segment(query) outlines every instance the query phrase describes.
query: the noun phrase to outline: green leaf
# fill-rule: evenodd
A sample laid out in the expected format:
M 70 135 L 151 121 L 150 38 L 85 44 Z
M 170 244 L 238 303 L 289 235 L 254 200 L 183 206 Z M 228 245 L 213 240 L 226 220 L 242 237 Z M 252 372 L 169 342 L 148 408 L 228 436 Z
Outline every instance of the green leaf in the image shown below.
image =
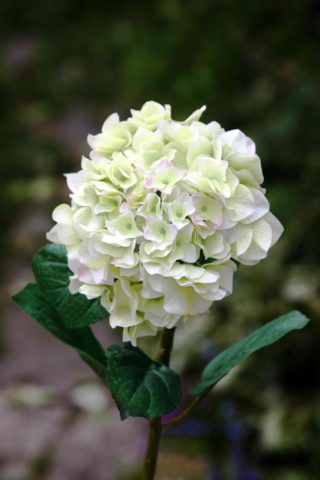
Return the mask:
M 301 329 L 311 321 L 301 313 L 297 311 L 293 311 L 285 315 L 279 317 L 260 328 L 247 337 L 241 340 L 225 350 L 214 358 L 205 368 L 201 377 L 201 382 L 190 391 L 195 394 L 201 394 L 207 389 L 213 386 L 234 367 L 246 359 L 254 352 L 264 347 L 273 343 L 285 335 L 293 330 Z
M 135 416 L 150 418 L 161 416 L 174 410 L 180 401 L 181 393 L 180 378 L 176 373 L 166 366 L 152 360 L 140 349 L 126 342 L 118 345 L 113 345 L 106 350 L 107 364 L 107 383 L 118 406 L 122 417 Z
M 68 328 L 79 328 L 87 326 L 107 317 L 108 315 L 107 311 L 101 306 L 99 298 L 92 300 L 88 300 L 83 294 L 71 294 L 68 289 L 69 283 L 69 278 L 72 273 L 68 267 L 66 251 L 63 246 L 52 244 L 48 244 L 40 250 L 33 259 L 32 266 L 37 282 L 45 294 L 45 297 L 61 316 L 64 325 Z
M 67 329 L 62 321 L 59 313 L 47 300 L 46 295 L 42 290 L 38 284 L 29 284 L 23 290 L 13 297 L 13 299 L 19 307 L 20 307 L 46 329 L 60 340 L 74 348 L 80 355 L 101 378 L 105 381 L 105 357 L 103 349 L 92 333 L 89 327 L 80 328 L 76 330 L 72 329 Z

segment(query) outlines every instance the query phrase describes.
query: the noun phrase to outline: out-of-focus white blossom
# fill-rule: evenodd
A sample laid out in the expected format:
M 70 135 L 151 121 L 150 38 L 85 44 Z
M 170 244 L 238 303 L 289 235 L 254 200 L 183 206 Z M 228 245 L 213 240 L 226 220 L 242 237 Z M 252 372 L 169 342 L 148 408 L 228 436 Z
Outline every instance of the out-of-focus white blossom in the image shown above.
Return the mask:
M 256 154 L 254 142 L 239 130 L 225 131 L 217 122 L 203 123 L 199 121 L 205 107 L 199 109 L 183 122 L 171 120 L 171 106 L 163 106 L 155 102 L 146 102 L 140 110 L 131 110 L 131 117 L 122 122 L 115 113 L 104 122 L 101 133 L 87 136 L 91 150 L 89 158 L 82 158 L 82 167 L 79 172 L 66 175 L 72 205 L 62 204 L 53 211 L 53 218 L 56 224 L 47 235 L 49 240 L 66 246 L 69 266 L 73 273 L 70 282 L 70 292 L 81 292 L 90 299 L 100 297 L 102 305 L 110 312 L 110 326 L 124 328 L 124 338 L 135 342 L 138 336 L 155 335 L 161 328 L 173 328 L 183 317 L 195 317 L 206 312 L 214 301 L 221 300 L 232 292 L 233 273 L 236 269 L 236 262 L 251 266 L 263 259 L 282 233 L 282 226 L 269 210 L 269 204 L 262 186 L 263 178 L 260 159 Z

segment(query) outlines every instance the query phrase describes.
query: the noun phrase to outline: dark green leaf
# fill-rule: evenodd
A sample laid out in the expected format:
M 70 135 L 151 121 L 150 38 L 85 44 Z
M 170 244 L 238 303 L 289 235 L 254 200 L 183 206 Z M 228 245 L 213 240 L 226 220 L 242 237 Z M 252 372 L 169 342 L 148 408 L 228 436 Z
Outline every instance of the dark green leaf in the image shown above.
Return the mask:
M 72 329 L 67 329 L 62 322 L 60 315 L 56 309 L 47 301 L 46 295 L 37 284 L 29 284 L 23 290 L 13 297 L 13 300 L 27 313 L 51 333 L 65 343 L 76 349 L 80 355 L 105 382 L 105 356 L 102 348 L 92 333 L 89 327 L 80 328 L 76 330 Z
M 180 379 L 178 375 L 166 366 L 152 360 L 140 349 L 131 345 L 130 343 L 122 343 L 122 344 L 111 346 L 106 350 L 107 362 L 107 382 L 112 394 L 116 401 L 123 419 L 129 416 L 137 416 L 150 418 L 154 417 L 158 417 L 173 411 L 179 403 L 181 394 Z
M 297 311 L 293 311 L 268 323 L 264 326 L 260 328 L 247 337 L 241 340 L 218 355 L 206 366 L 203 372 L 200 383 L 192 389 L 192 393 L 201 394 L 207 389 L 213 386 L 234 367 L 247 358 L 256 351 L 264 347 L 273 343 L 288 333 L 294 330 L 303 328 L 309 321 L 304 315 Z
M 40 250 L 34 258 L 32 263 L 33 269 L 37 282 L 45 294 L 46 298 L 51 304 L 60 314 L 64 325 L 68 328 L 78 328 L 87 326 L 109 316 L 105 309 L 101 306 L 99 298 L 92 300 L 88 300 L 83 294 L 71 294 L 68 288 L 69 282 L 69 278 L 72 273 L 68 267 L 66 251 L 63 246 L 52 244 L 48 244 Z

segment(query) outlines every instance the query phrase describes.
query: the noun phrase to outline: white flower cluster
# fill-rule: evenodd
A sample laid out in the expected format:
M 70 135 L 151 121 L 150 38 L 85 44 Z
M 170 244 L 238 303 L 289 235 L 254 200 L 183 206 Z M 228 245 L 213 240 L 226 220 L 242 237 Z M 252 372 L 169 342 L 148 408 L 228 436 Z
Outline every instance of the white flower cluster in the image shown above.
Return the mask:
M 117 113 L 109 116 L 103 125 L 101 134 L 89 135 L 88 142 L 91 148 L 90 159 L 83 157 L 80 172 L 66 175 L 72 205 L 62 204 L 53 211 L 53 218 L 56 224 L 47 235 L 48 240 L 66 246 L 69 266 L 73 273 L 70 282 L 70 291 L 83 293 L 87 298 L 100 297 L 102 305 L 110 312 L 110 326 L 124 328 L 124 338 L 135 342 L 138 336 L 153 335 L 160 329 L 173 327 L 180 319 L 205 313 L 214 301 L 220 300 L 232 292 L 233 273 L 237 267 L 233 260 L 246 265 L 254 265 L 266 256 L 269 249 L 282 234 L 282 225 L 269 211 L 269 205 L 262 187 L 263 178 L 260 160 L 256 154 L 254 142 L 238 130 L 225 131 L 216 121 L 206 124 L 199 121 L 205 107 L 194 112 L 187 120 L 180 122 L 172 120 L 170 107 L 152 101 L 144 104 L 140 111 L 132 110 L 131 117 L 121 122 Z

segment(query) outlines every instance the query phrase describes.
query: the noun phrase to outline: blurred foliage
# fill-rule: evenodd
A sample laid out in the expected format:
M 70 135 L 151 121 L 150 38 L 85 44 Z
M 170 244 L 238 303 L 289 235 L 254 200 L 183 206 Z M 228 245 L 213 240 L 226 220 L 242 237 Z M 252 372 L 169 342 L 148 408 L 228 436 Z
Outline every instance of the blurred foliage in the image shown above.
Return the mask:
M 317 0 L 276 1 L 192 0 L 106 1 L 57 0 L 53 2 L 2 0 L 0 5 L 1 55 L 0 73 L 1 129 L 0 195 L 1 255 L 11 263 L 29 261 L 36 248 L 44 242 L 44 233 L 50 224 L 50 212 L 53 206 L 66 195 L 61 174 L 79 168 L 80 153 L 86 153 L 85 138 L 89 131 L 96 132 L 107 115 L 116 110 L 127 116 L 129 107 L 138 107 L 148 99 L 172 104 L 174 117 L 180 119 L 201 105 L 207 104 L 204 120 L 216 119 L 226 128 L 240 128 L 255 139 L 263 164 L 272 210 L 285 225 L 285 233 L 266 261 L 253 268 L 242 267 L 236 277 L 234 296 L 216 306 L 199 342 L 201 350 L 191 343 L 187 355 L 179 341 L 177 364 L 185 365 L 189 380 L 198 375 L 199 368 L 217 351 L 264 322 L 292 308 L 299 308 L 314 320 L 305 331 L 293 334 L 268 350 L 261 352 L 238 373 L 234 380 L 190 420 L 201 423 L 182 425 L 180 433 L 168 431 L 167 441 L 174 435 L 174 445 L 187 452 L 188 437 L 193 450 L 202 445 L 212 465 L 207 479 L 259 479 L 306 480 L 320 478 L 319 445 L 319 350 L 320 274 L 318 262 L 320 254 L 320 143 L 319 139 L 320 83 L 319 50 L 320 9 Z M 239 426 L 233 438 L 226 430 L 231 421 Z M 224 409 L 227 404 L 233 412 L 227 423 Z M 203 423 L 210 419 L 210 430 L 203 430 Z

